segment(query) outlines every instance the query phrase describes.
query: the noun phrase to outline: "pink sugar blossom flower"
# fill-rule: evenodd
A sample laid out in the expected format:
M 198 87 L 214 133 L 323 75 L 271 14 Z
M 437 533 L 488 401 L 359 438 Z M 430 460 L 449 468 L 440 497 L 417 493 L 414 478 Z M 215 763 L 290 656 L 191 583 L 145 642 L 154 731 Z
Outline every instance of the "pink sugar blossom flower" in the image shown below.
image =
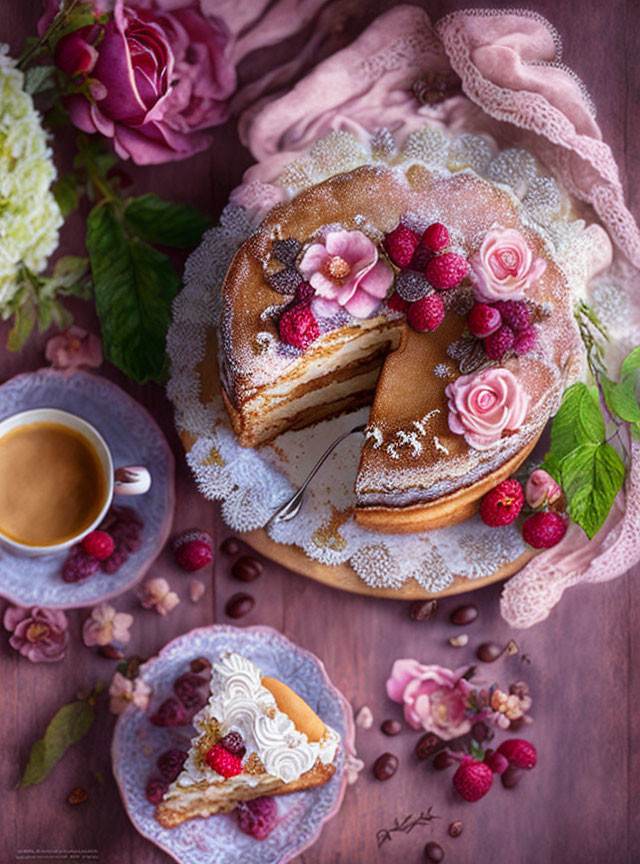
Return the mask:
M 176 592 L 170 591 L 170 586 L 166 579 L 157 577 L 146 581 L 143 586 L 139 589 L 138 594 L 143 607 L 149 609 L 153 608 L 160 614 L 164 616 L 180 603 L 180 599 Z
M 32 662 L 56 662 L 64 658 L 68 640 L 68 623 L 64 612 L 37 607 L 27 608 L 9 606 L 5 611 L 3 621 L 5 629 L 12 633 L 9 642 L 13 648 Z
M 84 644 L 88 647 L 96 645 L 103 646 L 108 645 L 114 642 L 123 643 L 129 642 L 130 636 L 129 630 L 133 622 L 133 616 L 126 613 L 116 612 L 115 608 L 106 603 L 102 603 L 92 609 L 91 613 L 84 623 L 82 632 Z
M 300 263 L 300 272 L 315 290 L 317 296 L 312 305 L 312 311 L 316 314 L 327 317 L 339 311 L 342 306 L 354 317 L 365 318 L 373 314 L 386 296 L 393 282 L 393 273 L 386 263 L 379 259 L 376 244 L 360 231 L 335 230 L 328 232 L 322 243 L 315 243 L 308 247 Z
M 544 259 L 535 257 L 525 238 L 515 229 L 494 228 L 487 233 L 479 250 L 470 259 L 472 279 L 476 299 L 487 303 L 510 299 L 522 299 L 529 288 L 544 274 L 547 265 Z
M 110 702 L 109 707 L 111 712 L 115 714 L 122 714 L 131 703 L 144 710 L 148 707 L 151 689 L 139 676 L 133 681 L 116 671 L 111 682 L 109 689 Z
M 45 355 L 48 362 L 56 369 L 75 369 L 83 367 L 97 368 L 102 364 L 103 358 L 100 338 L 78 326 L 73 325 L 65 331 L 50 338 L 46 344 Z

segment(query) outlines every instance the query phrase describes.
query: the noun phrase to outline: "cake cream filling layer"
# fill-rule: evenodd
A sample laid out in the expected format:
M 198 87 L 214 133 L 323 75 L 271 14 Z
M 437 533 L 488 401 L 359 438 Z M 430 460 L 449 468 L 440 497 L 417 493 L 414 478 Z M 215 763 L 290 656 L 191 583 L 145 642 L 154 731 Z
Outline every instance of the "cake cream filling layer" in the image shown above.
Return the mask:
M 297 730 L 291 718 L 279 709 L 273 694 L 263 685 L 260 670 L 249 660 L 236 653 L 231 653 L 213 667 L 211 687 L 212 693 L 207 705 L 192 720 L 199 733 L 192 739 L 189 755 L 182 772 L 176 782 L 178 787 L 186 787 L 205 781 L 210 784 L 227 783 L 231 780 L 236 784 L 255 787 L 271 780 L 278 780 L 284 783 L 293 782 L 312 768 L 318 760 L 325 765 L 333 764 L 339 744 L 339 735 L 329 727 L 319 741 L 310 741 L 304 733 Z M 227 780 L 206 764 L 198 746 L 202 736 L 207 734 L 214 724 L 222 736 L 237 731 L 242 737 L 246 750 L 246 758 L 256 753 L 267 774 L 243 773 Z

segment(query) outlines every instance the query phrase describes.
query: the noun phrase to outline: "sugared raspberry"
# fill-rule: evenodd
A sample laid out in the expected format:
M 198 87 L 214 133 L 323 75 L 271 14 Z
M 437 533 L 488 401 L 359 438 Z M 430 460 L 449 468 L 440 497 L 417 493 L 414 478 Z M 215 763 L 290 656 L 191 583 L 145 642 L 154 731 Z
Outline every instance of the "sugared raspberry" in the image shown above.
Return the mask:
M 156 713 L 150 717 L 150 721 L 153 725 L 167 727 L 186 725 L 191 722 L 191 715 L 181 702 L 174 698 L 169 698 L 162 703 Z
M 485 754 L 484 760 L 494 774 L 498 774 L 501 775 L 509 767 L 509 761 L 502 753 L 492 750 L 488 750 Z
M 484 523 L 492 527 L 496 527 L 509 524 L 515 520 L 521 511 L 524 503 L 524 493 L 521 485 L 515 478 L 510 478 L 500 483 L 483 498 L 480 509 L 480 515 Z
M 493 780 L 493 774 L 489 766 L 483 762 L 477 761 L 466 755 L 453 776 L 453 785 L 457 792 L 467 801 L 474 802 L 484 797 L 491 787 Z
M 171 749 L 164 752 L 159 756 L 156 764 L 162 778 L 166 782 L 171 783 L 178 777 L 182 770 L 188 755 L 186 751 L 178 749 Z
M 97 558 L 100 561 L 104 560 L 112 554 L 115 548 L 115 544 L 113 539 L 106 531 L 96 530 L 89 533 L 82 541 L 82 545 L 87 555 Z
M 408 269 L 413 271 L 417 271 L 423 273 L 426 269 L 427 265 L 434 255 L 428 248 L 421 244 L 416 249 L 410 263 Z
M 450 245 L 450 238 L 447 228 L 441 223 L 436 222 L 430 225 L 425 231 L 422 236 L 422 244 L 428 249 L 433 252 L 439 252 Z
M 411 304 L 407 313 L 407 320 L 410 326 L 418 332 L 435 331 L 444 318 L 445 313 L 444 304 L 441 298 L 435 294 L 431 294 L 416 302 Z
M 65 582 L 72 583 L 80 581 L 85 579 L 97 572 L 100 567 L 100 561 L 96 558 L 86 553 L 82 544 L 80 543 L 71 547 L 62 568 L 62 577 Z
M 208 682 L 205 678 L 189 672 L 180 676 L 175 680 L 173 685 L 174 691 L 184 706 L 188 709 L 193 711 L 198 709 L 204 705 L 207 697 L 202 691 L 208 686 Z
M 277 809 L 277 804 L 274 798 L 267 796 L 238 803 L 235 810 L 240 830 L 258 840 L 264 840 L 271 832 L 276 825 Z
M 242 766 L 241 759 L 227 751 L 219 742 L 208 751 L 205 757 L 206 763 L 216 772 L 226 778 L 238 775 L 242 772 Z
M 239 732 L 233 731 L 223 737 L 219 742 L 227 751 L 241 759 L 242 759 L 246 752 L 246 748 L 242 737 Z
M 513 348 L 516 354 L 519 356 L 526 354 L 534 348 L 537 341 L 537 329 L 533 324 L 532 326 L 520 332 L 516 333 Z
M 497 749 L 497 753 L 502 755 L 512 764 L 519 768 L 526 769 L 531 769 L 536 766 L 537 758 L 537 753 L 535 747 L 530 743 L 522 739 L 509 739 L 502 742 Z
M 503 322 L 509 326 L 516 332 L 527 329 L 531 324 L 529 309 L 524 301 L 512 300 L 499 301 L 494 305 L 500 312 Z
M 437 256 L 431 259 L 426 268 L 425 275 L 434 288 L 441 291 L 448 290 L 459 285 L 469 271 L 469 265 L 465 258 L 456 253 L 448 252 Z
M 394 264 L 403 270 L 408 267 L 410 263 L 414 253 L 420 242 L 420 237 L 405 225 L 400 224 L 385 236 L 383 245 L 389 257 Z
M 155 805 L 159 804 L 168 788 L 167 782 L 159 778 L 151 778 L 148 782 L 146 787 L 145 794 L 147 799 L 150 803 Z
M 406 313 L 409 307 L 409 303 L 405 300 L 398 294 L 395 291 L 388 300 L 387 304 L 390 309 L 404 313 Z
M 497 308 L 484 303 L 476 302 L 472 308 L 467 318 L 467 324 L 471 333 L 478 338 L 484 339 L 496 331 L 501 326 L 502 322 L 501 315 Z
M 434 292 L 432 287 L 424 275 L 413 271 L 405 271 L 399 275 L 396 281 L 396 293 L 403 299 L 409 303 L 413 303 Z
M 173 542 L 173 550 L 176 562 L 180 567 L 188 572 L 194 572 L 201 569 L 211 563 L 214 557 L 213 546 L 213 541 L 210 535 L 204 531 L 194 530 L 189 530 L 178 535 Z
M 299 349 L 304 350 L 319 337 L 320 331 L 315 317 L 307 305 L 297 305 L 286 310 L 282 315 L 279 322 L 279 332 L 282 342 Z
M 550 512 L 538 512 L 529 517 L 524 523 L 522 532 L 524 541 L 535 549 L 551 548 L 561 540 L 566 532 L 567 526 L 564 520 L 558 513 Z
M 484 339 L 483 345 L 488 356 L 492 359 L 497 360 L 501 360 L 505 353 L 513 348 L 515 338 L 513 330 L 506 325 L 501 325 L 496 331 Z
M 314 288 L 307 282 L 301 282 L 296 289 L 293 304 L 296 305 L 304 303 L 309 303 L 315 294 Z
M 106 516 L 101 526 L 101 530 L 108 532 L 114 541 L 115 547 L 113 553 L 101 563 L 101 569 L 107 573 L 114 573 L 128 560 L 129 556 L 139 549 L 141 541 L 142 520 L 134 509 L 127 507 L 113 507 Z

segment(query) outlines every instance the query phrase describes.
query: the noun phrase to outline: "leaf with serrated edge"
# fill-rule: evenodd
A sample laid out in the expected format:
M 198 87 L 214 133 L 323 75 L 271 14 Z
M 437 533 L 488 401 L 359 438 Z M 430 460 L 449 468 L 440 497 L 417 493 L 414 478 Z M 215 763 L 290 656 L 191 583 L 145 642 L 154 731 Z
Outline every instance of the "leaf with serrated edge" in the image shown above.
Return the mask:
M 637 377 L 637 374 L 640 367 L 640 346 L 637 346 L 628 353 L 623 362 L 621 368 L 621 379 L 623 382 L 630 377 Z
M 573 385 L 565 390 L 561 406 L 553 422 L 551 432 L 551 447 L 549 452 L 554 459 L 561 459 L 580 445 L 586 443 L 599 443 L 604 441 L 606 432 L 604 421 L 586 385 L 580 382 Z
M 203 234 L 212 224 L 198 209 L 190 205 L 178 204 L 173 203 L 153 194 L 145 194 L 130 201 L 125 211 L 125 221 L 130 230 L 140 235 L 143 239 L 155 244 L 178 248 L 188 248 L 198 244 Z
M 584 444 L 577 448 L 564 458 L 562 464 L 562 487 L 567 497 L 569 516 L 582 527 L 590 538 L 594 536 L 603 524 L 620 489 L 624 480 L 625 472 L 624 464 L 614 449 L 607 442 L 598 444 Z
M 62 707 L 55 715 L 49 724 L 42 739 L 36 741 L 32 748 L 27 766 L 20 784 L 21 788 L 41 783 L 62 758 L 70 746 L 83 738 L 92 726 L 94 718 L 94 709 L 85 701 L 75 701 Z

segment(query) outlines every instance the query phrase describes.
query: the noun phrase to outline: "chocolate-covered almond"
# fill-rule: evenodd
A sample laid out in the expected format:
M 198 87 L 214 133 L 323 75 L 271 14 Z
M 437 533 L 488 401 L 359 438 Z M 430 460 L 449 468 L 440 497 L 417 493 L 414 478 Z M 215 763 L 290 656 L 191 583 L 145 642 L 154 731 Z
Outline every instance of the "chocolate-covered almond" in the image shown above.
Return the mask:
M 227 616 L 234 619 L 238 619 L 248 614 L 252 609 L 255 604 L 255 600 L 251 595 L 243 593 L 238 593 L 231 596 L 227 602 L 225 611 Z
M 244 582 L 252 582 L 259 578 L 263 570 L 263 566 L 260 561 L 250 556 L 242 556 L 232 565 L 231 573 L 234 578 Z
M 473 604 L 467 604 L 458 607 L 450 614 L 450 619 L 453 624 L 459 626 L 464 626 L 471 623 L 477 619 L 479 612 L 477 607 Z
M 380 781 L 384 781 L 389 779 L 396 773 L 398 766 L 398 759 L 394 754 L 388 753 L 383 753 L 376 761 L 374 764 L 373 769 L 374 776 Z

